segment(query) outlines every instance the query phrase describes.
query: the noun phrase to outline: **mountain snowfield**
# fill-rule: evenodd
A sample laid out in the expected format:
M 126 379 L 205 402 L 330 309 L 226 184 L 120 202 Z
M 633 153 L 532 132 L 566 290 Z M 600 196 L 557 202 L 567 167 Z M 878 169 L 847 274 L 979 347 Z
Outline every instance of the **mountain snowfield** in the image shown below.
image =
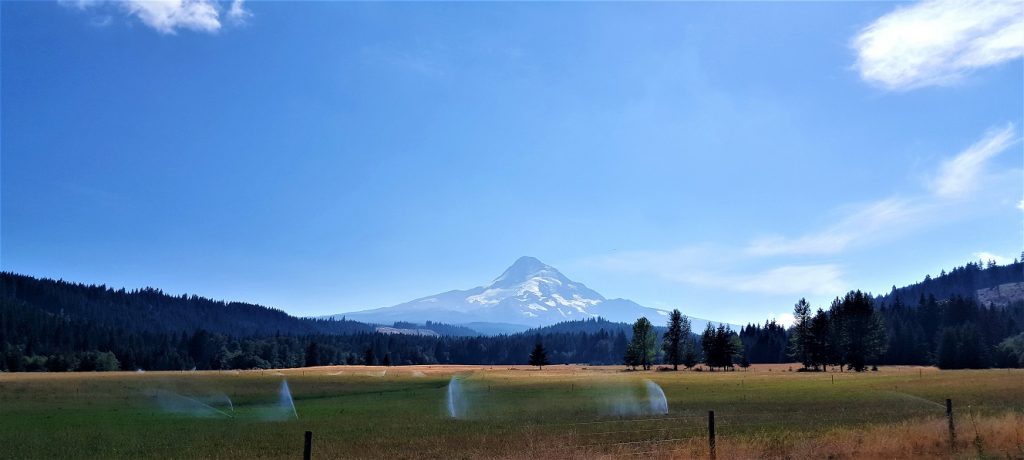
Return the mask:
M 643 315 L 656 324 L 663 323 L 669 312 L 658 309 L 645 307 L 626 299 L 608 299 L 581 283 L 570 280 L 556 269 L 532 257 L 521 257 L 490 284 L 467 290 L 455 290 L 417 299 L 394 306 L 335 315 L 333 317 L 380 324 L 389 324 L 399 321 L 422 323 L 428 320 L 452 324 L 483 323 L 500 323 L 521 328 L 544 326 L 566 321 L 587 319 L 600 317 L 617 322 L 632 322 Z M 700 319 L 692 319 L 694 332 L 702 330 L 707 322 Z

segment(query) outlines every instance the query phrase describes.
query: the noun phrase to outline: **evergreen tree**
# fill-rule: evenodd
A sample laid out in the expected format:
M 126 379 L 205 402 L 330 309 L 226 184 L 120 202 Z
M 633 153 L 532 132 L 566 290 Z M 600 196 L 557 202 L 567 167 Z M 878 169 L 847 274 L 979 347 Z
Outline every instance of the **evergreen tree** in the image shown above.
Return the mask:
M 534 350 L 529 354 L 528 364 L 532 366 L 537 366 L 540 370 L 544 366 L 549 364 L 547 353 L 542 343 L 538 341 L 535 345 Z
M 860 291 L 850 291 L 841 301 L 837 299 L 833 304 L 830 319 L 834 329 L 833 338 L 833 346 L 838 352 L 838 364 L 845 364 L 851 369 L 859 372 L 865 370 L 868 363 L 877 360 L 885 352 L 887 344 L 884 323 L 880 315 L 875 312 L 871 297 Z
M 685 351 L 685 347 L 689 340 L 689 328 L 688 319 L 685 318 L 678 309 L 674 309 L 669 316 L 668 328 L 663 338 L 663 348 L 665 355 L 665 361 L 673 366 L 673 370 L 678 370 L 678 365 L 683 362 Z M 684 328 L 684 320 L 687 324 Z
M 808 356 L 807 359 L 812 369 L 816 370 L 829 364 L 829 360 L 833 353 L 830 346 L 831 329 L 828 313 L 819 308 L 817 312 L 811 321 L 811 325 L 808 331 L 809 335 L 806 343 Z
M 430 325 L 445 331 L 441 336 L 384 335 L 361 323 L 296 318 L 279 311 L 253 305 L 215 301 L 195 296 L 170 296 L 154 288 L 129 291 L 0 273 L 0 371 L 158 370 L 276 368 L 346 362 L 375 364 L 379 358 L 394 364 L 471 364 L 508 365 L 525 363 L 532 346 L 542 340 L 552 363 L 616 364 L 628 355 L 627 364 L 649 368 L 661 346 L 654 345 L 660 337 L 650 331 L 650 346 L 629 346 L 632 326 L 598 319 L 566 322 L 524 333 L 496 336 L 465 335 L 461 328 Z M 810 321 L 810 339 L 802 340 L 810 368 L 832 365 L 908 364 L 939 364 L 945 367 L 981 367 L 1019 363 L 1016 342 L 1003 340 L 1021 333 L 1024 322 L 1024 301 L 998 305 L 981 305 L 974 301 L 976 290 L 1007 282 L 1021 282 L 1024 266 L 1020 263 L 989 268 L 973 263 L 908 288 L 895 288 L 885 297 L 838 298 L 829 312 L 820 310 Z M 716 327 L 709 343 L 695 343 L 692 334 L 680 331 L 680 346 L 685 350 L 681 364 L 689 366 L 701 361 L 722 369 L 737 363 L 781 362 L 790 341 L 785 330 L 771 321 L 720 334 Z M 734 353 L 723 358 L 722 345 L 736 349 Z M 669 350 L 664 350 L 668 362 L 674 362 Z
M 939 343 L 938 354 L 938 366 L 943 369 L 988 368 L 991 364 L 982 336 L 976 325 L 969 323 L 960 326 L 948 327 L 943 330 Z
M 789 355 L 794 359 L 802 363 L 805 369 L 813 366 L 810 357 L 810 351 L 812 338 L 811 331 L 812 316 L 811 315 L 811 307 L 805 298 L 801 298 L 794 306 L 794 324 L 791 331 L 789 346 Z
M 305 357 L 305 366 L 308 367 L 318 366 L 321 365 L 319 355 L 319 348 L 317 342 L 310 342 L 306 350 Z
M 656 351 L 655 343 L 657 338 L 652 325 L 647 318 L 641 316 L 634 324 L 631 345 L 637 355 L 638 363 L 645 370 L 649 370 L 653 363 Z
M 695 345 L 692 338 L 687 338 L 688 346 L 687 350 L 684 352 L 682 364 L 688 369 L 692 369 L 698 362 L 699 364 L 700 357 L 697 353 Z
M 727 325 L 720 325 L 716 328 L 709 323 L 701 338 L 705 364 L 711 369 L 720 368 L 724 369 L 733 367 L 734 363 L 734 359 L 738 354 L 742 347 L 738 337 Z
M 624 355 L 623 359 L 626 366 L 631 368 L 635 371 L 637 366 L 641 365 L 640 351 L 634 343 L 630 342 L 627 346 Z

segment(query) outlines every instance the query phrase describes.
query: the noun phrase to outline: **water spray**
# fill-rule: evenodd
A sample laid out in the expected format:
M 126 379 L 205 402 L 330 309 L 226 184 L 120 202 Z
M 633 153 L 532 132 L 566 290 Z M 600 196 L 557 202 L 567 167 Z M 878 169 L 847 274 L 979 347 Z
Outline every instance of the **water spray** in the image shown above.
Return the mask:
M 283 379 L 280 390 L 279 401 L 279 407 L 286 412 L 289 408 L 296 419 L 298 419 L 297 413 L 291 393 L 286 379 Z
M 667 399 L 661 387 L 656 383 L 650 380 L 645 380 L 645 385 L 647 393 L 651 414 L 665 415 L 669 413 Z
M 164 410 L 168 412 L 185 414 L 197 417 L 221 416 L 232 417 L 232 415 L 197 399 L 185 396 L 172 392 L 164 390 L 158 390 L 155 394 L 156 401 Z
M 459 418 L 459 409 L 463 409 L 464 401 L 461 400 L 461 385 L 458 379 L 454 375 L 450 381 L 447 388 L 447 406 L 450 418 Z

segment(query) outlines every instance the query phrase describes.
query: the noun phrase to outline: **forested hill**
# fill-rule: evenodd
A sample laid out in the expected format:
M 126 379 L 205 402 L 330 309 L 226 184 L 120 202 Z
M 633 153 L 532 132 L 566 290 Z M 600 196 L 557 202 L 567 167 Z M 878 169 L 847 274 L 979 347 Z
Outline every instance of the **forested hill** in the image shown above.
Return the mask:
M 900 288 L 893 287 L 889 294 L 876 298 L 876 303 L 883 304 L 893 304 L 898 300 L 905 305 L 917 305 L 920 299 L 931 296 L 937 299 L 947 299 L 955 297 L 961 297 L 967 299 L 978 300 L 978 290 L 989 291 L 1009 283 L 1024 283 L 1024 263 L 1015 259 L 1014 263 L 1000 266 L 992 262 L 985 263 L 977 262 L 968 263 L 964 266 L 955 268 L 948 273 L 944 270 L 935 278 L 928 276 L 921 282 Z M 979 299 L 986 304 L 985 299 Z
M 234 369 L 312 366 L 326 364 L 522 364 L 539 338 L 547 346 L 551 363 L 584 362 L 602 364 L 620 363 L 626 347 L 626 336 L 620 325 L 615 332 L 599 327 L 591 333 L 570 331 L 471 337 L 452 335 L 429 336 L 375 333 L 374 327 L 354 321 L 296 318 L 275 309 L 250 304 L 221 302 L 195 296 L 171 296 L 155 289 L 127 291 L 0 272 L 0 371 L 48 371 Z M 427 325 L 451 332 L 471 333 L 468 329 L 431 323 Z
M 41 279 L 2 271 L 0 275 L 0 302 L 18 306 L 20 311 L 36 313 L 32 316 L 49 316 L 74 323 L 83 322 L 95 327 L 116 330 L 126 333 L 182 333 L 191 334 L 201 329 L 210 332 L 244 337 L 249 336 L 317 334 L 340 334 L 371 331 L 372 327 L 355 321 L 296 318 L 280 310 L 247 303 L 218 301 L 193 295 L 171 296 L 158 289 L 148 288 L 129 291 L 123 289 L 115 290 L 103 285 L 88 285 L 57 280 Z
M 581 320 L 567 321 L 551 325 L 528 330 L 523 334 L 577 333 L 580 332 L 593 333 L 603 330 L 613 333 L 622 332 L 630 336 L 633 324 L 614 322 L 599 317 L 595 318 Z M 662 334 L 663 330 L 657 330 L 657 332 Z

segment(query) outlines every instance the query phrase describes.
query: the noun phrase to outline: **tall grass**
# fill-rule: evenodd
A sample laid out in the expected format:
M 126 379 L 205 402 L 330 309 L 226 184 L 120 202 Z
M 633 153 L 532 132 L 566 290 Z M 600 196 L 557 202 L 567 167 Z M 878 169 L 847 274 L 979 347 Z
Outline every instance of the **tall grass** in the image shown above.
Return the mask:
M 978 457 L 1017 458 L 1024 456 L 1024 370 L 940 371 L 929 368 L 885 368 L 875 373 L 796 373 L 781 365 L 756 367 L 746 372 L 624 372 L 614 367 L 551 366 L 541 371 L 518 367 L 426 366 L 391 368 L 333 367 L 276 371 L 53 374 L 0 374 L 0 458 L 294 458 L 301 452 L 303 431 L 314 431 L 314 452 L 317 458 L 587 458 L 634 454 L 663 458 L 690 458 L 707 456 L 706 411 L 716 410 L 719 458 L 835 458 Z M 164 411 L 153 395 L 169 392 L 200 400 L 209 395 L 227 395 L 235 405 L 231 417 L 192 417 L 183 411 Z M 669 414 L 624 416 L 607 410 L 610 403 L 642 393 L 645 378 L 659 383 L 668 400 Z M 281 381 L 288 379 L 298 419 L 269 420 L 260 414 L 278 402 Z M 466 402 L 466 416 L 453 421 L 445 405 L 448 381 L 455 374 L 462 376 L 462 394 Z M 950 450 L 943 405 L 945 398 L 954 399 L 958 444 Z

